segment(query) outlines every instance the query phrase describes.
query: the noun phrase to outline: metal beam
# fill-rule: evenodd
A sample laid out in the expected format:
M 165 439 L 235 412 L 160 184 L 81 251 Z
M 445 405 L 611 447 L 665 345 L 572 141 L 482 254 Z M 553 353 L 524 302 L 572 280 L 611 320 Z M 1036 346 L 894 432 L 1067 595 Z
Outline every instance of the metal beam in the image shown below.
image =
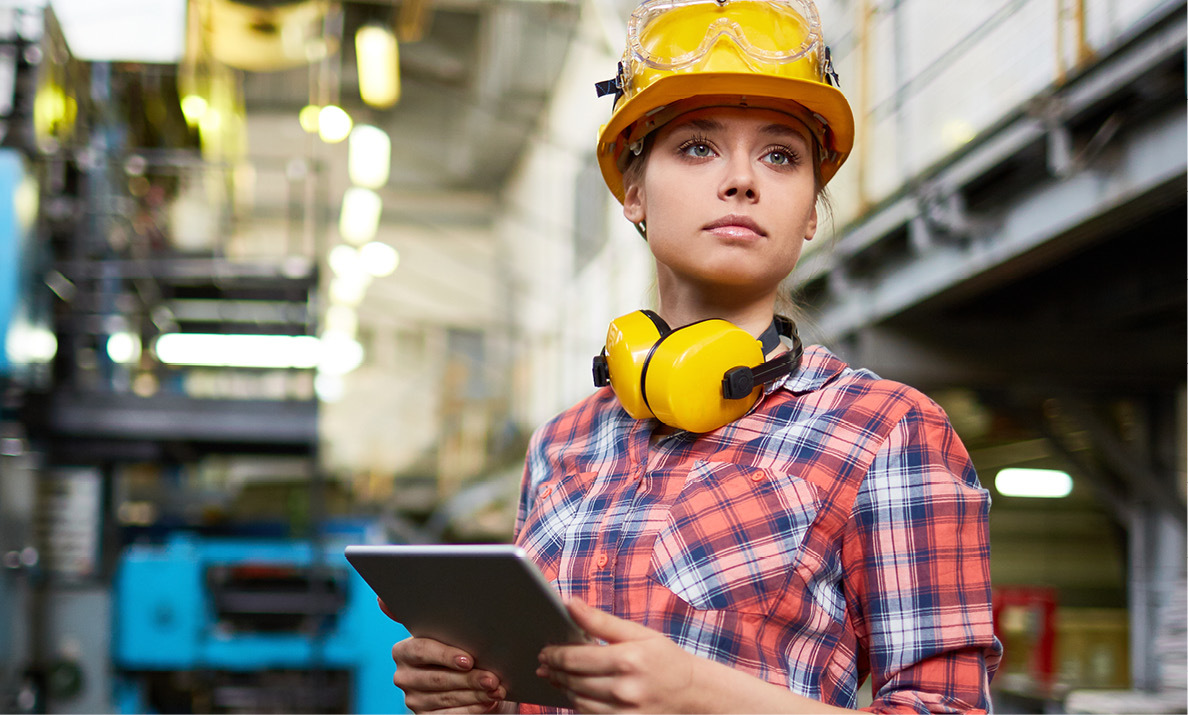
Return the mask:
M 313 400 L 289 401 L 222 399 L 195 399 L 177 395 L 162 395 L 150 398 L 109 393 L 91 394 L 58 392 L 51 396 L 38 420 L 41 426 L 59 437 L 100 438 L 133 442 L 145 441 L 282 445 L 301 450 L 313 450 L 317 443 L 317 402 Z
M 1020 259 L 1046 244 L 1055 244 L 1101 218 L 1162 192 L 1182 199 L 1187 168 L 1184 105 L 1170 104 L 1153 116 L 1130 117 L 1130 123 L 1111 115 L 1078 156 L 1070 151 L 1059 177 L 1044 174 L 1043 155 L 1058 148 L 1071 123 L 1084 126 L 1126 92 L 1150 86 L 1147 95 L 1161 95 L 1160 82 L 1175 74 L 1168 66 L 1184 53 L 1186 25 L 1183 2 L 1167 2 L 1129 37 L 1121 38 L 1110 55 L 1086 69 L 1049 96 L 1040 97 L 1006 118 L 978 142 L 919 175 L 888 201 L 843 230 L 830 254 L 806 263 L 799 287 L 827 276 L 826 294 L 815 302 L 821 310 L 819 325 L 826 339 L 835 340 Z M 1033 183 L 1013 188 L 1005 202 L 973 212 L 964 210 L 962 192 L 1022 156 L 1039 160 L 1030 176 L 1014 180 Z M 935 226 L 937 209 L 945 220 Z M 906 234 L 908 241 L 888 241 Z
M 935 243 L 902 265 L 857 282 L 843 294 L 827 297 L 817 322 L 825 336 L 840 336 L 898 313 L 949 288 L 1023 256 L 1042 245 L 1159 190 L 1182 185 L 1188 165 L 1188 149 L 1184 129 L 1186 120 L 1183 105 L 1157 119 L 1119 140 L 1110 162 L 1082 170 L 1064 180 L 1049 179 L 991 216 L 982 215 L 971 241 L 962 245 Z M 996 226 L 996 230 L 986 231 L 986 225 Z

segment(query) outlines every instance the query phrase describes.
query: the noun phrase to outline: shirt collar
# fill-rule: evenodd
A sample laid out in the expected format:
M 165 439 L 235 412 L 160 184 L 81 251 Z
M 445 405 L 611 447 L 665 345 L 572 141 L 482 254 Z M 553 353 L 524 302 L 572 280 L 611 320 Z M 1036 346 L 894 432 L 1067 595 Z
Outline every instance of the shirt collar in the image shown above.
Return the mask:
M 797 393 L 808 393 L 819 389 L 849 369 L 848 365 L 822 345 L 811 345 L 805 347 L 802 359 L 797 370 L 770 385 L 768 392 L 781 388 Z

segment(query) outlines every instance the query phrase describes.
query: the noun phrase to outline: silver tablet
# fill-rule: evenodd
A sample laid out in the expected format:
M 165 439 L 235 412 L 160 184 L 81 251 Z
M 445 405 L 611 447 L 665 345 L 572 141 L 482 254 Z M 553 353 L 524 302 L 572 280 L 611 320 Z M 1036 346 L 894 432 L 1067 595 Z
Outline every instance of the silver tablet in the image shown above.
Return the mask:
M 569 615 L 555 590 L 520 548 L 512 545 L 431 545 L 363 546 L 346 546 L 346 558 L 384 602 L 389 610 L 413 636 L 432 638 L 467 651 L 475 658 L 475 667 L 497 673 L 506 687 L 508 701 L 559 707 L 573 707 L 564 692 L 535 675 L 539 651 L 547 644 L 583 642 L 588 640 Z

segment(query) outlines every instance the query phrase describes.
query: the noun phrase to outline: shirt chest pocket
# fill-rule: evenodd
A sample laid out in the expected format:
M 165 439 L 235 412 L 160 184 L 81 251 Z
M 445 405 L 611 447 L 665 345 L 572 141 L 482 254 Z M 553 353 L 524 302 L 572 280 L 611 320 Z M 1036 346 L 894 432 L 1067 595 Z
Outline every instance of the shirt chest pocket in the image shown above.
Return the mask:
M 681 493 L 673 504 L 652 548 L 648 576 L 694 607 L 703 610 L 726 610 L 767 615 L 785 590 L 797 564 L 803 540 L 819 509 L 816 489 L 807 481 L 774 471 L 725 463 L 696 462 Z
M 584 501 L 597 474 L 592 472 L 563 472 L 541 484 L 532 496 L 525 519 L 516 543 L 527 551 L 548 579 L 555 579 L 559 572 L 560 561 L 566 540 L 571 540 L 576 526 L 582 523 L 581 516 L 585 508 Z

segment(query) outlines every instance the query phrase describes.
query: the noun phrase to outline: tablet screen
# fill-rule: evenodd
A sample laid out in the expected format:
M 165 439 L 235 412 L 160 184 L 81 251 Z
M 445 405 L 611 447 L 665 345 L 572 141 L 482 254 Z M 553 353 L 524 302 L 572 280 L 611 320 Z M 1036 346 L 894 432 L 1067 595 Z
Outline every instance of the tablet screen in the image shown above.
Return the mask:
M 545 645 L 587 641 L 579 628 L 574 624 L 556 592 L 522 550 L 514 545 L 404 545 L 400 546 L 347 546 L 346 558 L 385 603 L 391 613 L 414 636 L 432 638 L 467 651 L 474 657 L 476 667 L 497 673 L 506 687 L 509 701 L 560 707 L 573 707 L 563 692 L 535 675 L 539 652 Z

